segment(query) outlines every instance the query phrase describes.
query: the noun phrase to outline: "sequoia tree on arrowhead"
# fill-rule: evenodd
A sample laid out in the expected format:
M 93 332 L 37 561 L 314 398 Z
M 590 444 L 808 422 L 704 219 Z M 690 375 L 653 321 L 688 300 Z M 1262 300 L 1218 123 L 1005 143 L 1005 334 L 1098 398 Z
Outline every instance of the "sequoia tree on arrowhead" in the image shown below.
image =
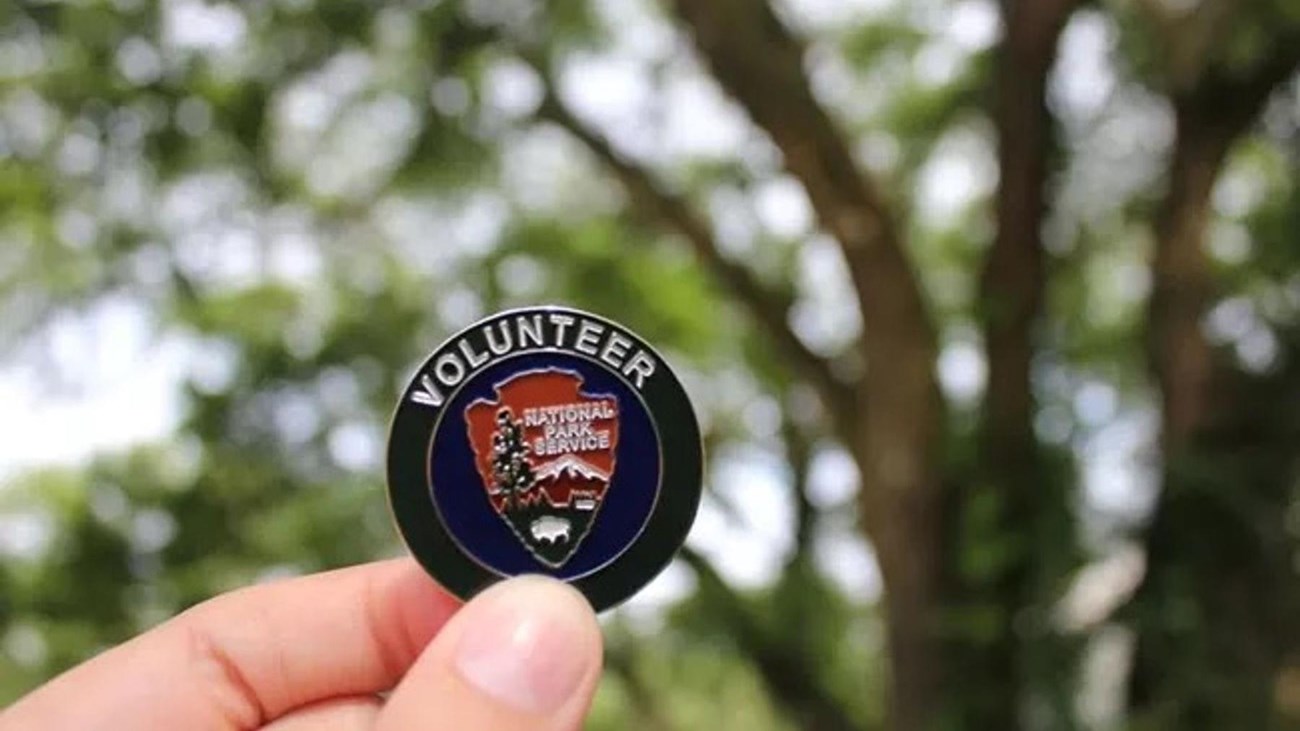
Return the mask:
M 513 418 L 509 408 L 503 407 L 497 413 L 498 430 L 492 435 L 493 449 L 492 466 L 495 487 L 504 495 L 507 509 L 515 507 L 517 498 L 532 487 L 535 481 L 532 466 L 527 457 L 529 449 L 523 438 L 523 429 L 520 421 Z

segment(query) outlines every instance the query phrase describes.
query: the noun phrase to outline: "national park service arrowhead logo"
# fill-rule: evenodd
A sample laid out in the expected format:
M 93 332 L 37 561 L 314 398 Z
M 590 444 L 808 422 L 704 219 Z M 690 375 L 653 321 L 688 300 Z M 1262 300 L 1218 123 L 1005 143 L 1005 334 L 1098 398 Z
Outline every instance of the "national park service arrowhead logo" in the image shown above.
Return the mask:
M 619 435 L 619 406 L 615 396 L 583 393 L 581 374 L 561 368 L 520 372 L 495 385 L 496 399 L 475 401 L 465 409 L 464 415 L 477 470 L 491 506 L 535 559 L 554 569 L 563 566 L 573 555 L 592 528 L 614 476 Z

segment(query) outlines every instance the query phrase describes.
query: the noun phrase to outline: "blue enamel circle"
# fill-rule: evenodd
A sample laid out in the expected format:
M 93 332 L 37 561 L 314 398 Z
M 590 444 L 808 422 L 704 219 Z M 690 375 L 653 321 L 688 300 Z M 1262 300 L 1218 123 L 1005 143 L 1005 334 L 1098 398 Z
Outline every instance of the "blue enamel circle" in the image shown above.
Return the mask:
M 662 477 L 661 446 L 655 426 L 641 399 L 625 381 L 597 363 L 568 353 L 531 353 L 505 358 L 472 377 L 444 407 L 430 445 L 428 468 L 430 494 L 442 523 L 461 549 L 490 571 L 505 576 L 527 573 L 543 573 L 565 580 L 581 577 L 605 567 L 637 540 L 655 508 Z M 496 386 L 525 371 L 560 369 L 581 375 L 583 395 L 614 397 L 618 401 L 619 427 L 614 466 L 604 497 L 587 533 L 569 559 L 556 569 L 538 560 L 493 508 L 477 465 L 465 419 L 466 409 L 480 399 L 491 401 L 497 397 Z

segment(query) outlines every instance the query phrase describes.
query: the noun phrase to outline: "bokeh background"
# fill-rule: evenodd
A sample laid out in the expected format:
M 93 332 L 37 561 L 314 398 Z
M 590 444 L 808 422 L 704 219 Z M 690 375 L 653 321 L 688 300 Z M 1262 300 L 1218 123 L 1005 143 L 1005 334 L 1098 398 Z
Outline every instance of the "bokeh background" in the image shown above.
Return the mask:
M 406 378 L 443 336 L 498 308 L 547 302 L 574 304 L 619 320 L 660 346 L 683 376 L 704 424 L 709 459 L 704 507 L 683 556 L 632 602 L 603 617 L 610 649 L 590 729 L 1263 729 L 1300 725 L 1300 507 L 1296 506 L 1300 320 L 1300 4 L 1292 0 L 720 0 L 101 1 L 5 1 L 0 16 L 0 704 L 99 650 L 229 587 L 400 553 L 381 478 L 387 420 Z

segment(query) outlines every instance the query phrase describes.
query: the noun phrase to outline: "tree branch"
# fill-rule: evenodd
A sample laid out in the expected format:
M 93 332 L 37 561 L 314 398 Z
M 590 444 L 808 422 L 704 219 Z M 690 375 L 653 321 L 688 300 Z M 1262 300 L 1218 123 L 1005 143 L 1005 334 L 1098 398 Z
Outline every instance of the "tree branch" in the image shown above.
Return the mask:
M 854 282 L 867 329 L 868 357 L 876 353 L 882 361 L 905 352 L 933 353 L 933 333 L 915 276 L 908 263 L 888 207 L 873 182 L 856 168 L 850 149 L 812 94 L 803 68 L 803 46 L 789 33 L 765 2 L 751 0 L 675 1 L 676 12 L 692 30 L 697 47 L 723 87 L 740 103 L 783 153 L 785 166 L 804 184 L 819 221 L 841 244 Z
M 808 478 L 813 454 L 812 445 L 808 437 L 789 415 L 789 409 L 785 408 L 781 431 L 787 454 L 787 460 L 792 471 L 791 494 L 794 504 L 792 534 L 794 538 L 794 546 L 786 565 L 788 569 L 808 562 L 816 530 L 817 512 L 808 495 Z
M 1165 69 L 1171 89 L 1177 94 L 1196 87 L 1204 73 L 1210 68 L 1215 44 L 1231 26 L 1230 19 L 1243 5 L 1242 0 L 1201 0 L 1188 10 L 1181 13 L 1163 0 L 1134 0 L 1138 10 L 1148 20 L 1165 51 Z
M 798 373 L 812 384 L 830 412 L 841 438 L 849 439 L 856 421 L 854 387 L 842 381 L 835 375 L 826 359 L 811 350 L 794 331 L 788 320 L 789 302 L 787 298 L 765 286 L 746 268 L 724 256 L 705 222 L 698 217 L 686 201 L 667 192 L 654 181 L 650 173 L 616 151 L 605 138 L 578 119 L 560 99 L 549 81 L 537 115 L 558 125 L 585 145 L 620 181 L 635 206 L 687 241 L 701 262 L 742 305 L 754 320 L 771 338 L 778 350 Z
M 1210 64 L 1213 48 L 1225 29 L 1230 27 L 1230 19 L 1242 4 L 1242 0 L 1201 0 L 1179 25 L 1173 45 L 1170 49 L 1170 74 L 1174 89 L 1190 88 L 1197 83 Z
M 1230 142 L 1245 132 L 1262 111 L 1264 105 L 1275 90 L 1300 69 L 1300 26 L 1293 26 L 1279 33 L 1274 42 L 1272 51 L 1264 55 L 1263 60 L 1255 66 L 1240 72 L 1214 67 L 1206 69 L 1193 89 L 1173 95 L 1176 112 L 1194 117 L 1197 124 L 1215 128 L 1214 134 Z
M 1165 44 L 1169 44 L 1178 22 L 1178 14 L 1163 0 L 1134 0 L 1134 4 L 1139 14 L 1143 16 L 1151 26 L 1161 41 Z
M 1162 440 L 1167 450 L 1179 451 L 1204 424 L 1211 371 L 1211 350 L 1199 325 L 1213 291 L 1204 248 L 1204 237 L 1210 213 L 1210 197 L 1229 149 L 1257 117 L 1274 89 L 1293 74 L 1300 65 L 1300 29 L 1293 29 L 1278 40 L 1276 51 L 1251 71 L 1237 76 L 1209 68 L 1195 88 L 1174 98 L 1176 137 L 1170 165 L 1169 188 L 1156 225 L 1156 250 L 1152 266 L 1153 288 L 1150 304 L 1149 360 L 1164 402 Z
M 997 234 L 983 266 L 979 296 L 990 371 L 986 400 L 985 429 L 995 455 L 990 455 L 994 465 L 1016 460 L 1034 441 L 1032 390 L 1030 386 L 1030 367 L 1033 354 L 1033 328 L 1039 316 L 1045 287 L 1041 230 L 1047 208 L 1047 184 L 1049 160 L 1053 147 L 1051 118 L 1046 103 L 1047 83 L 1061 32 L 1079 0 L 1025 0 L 1011 4 L 1005 12 L 1006 36 L 1001 47 L 996 79 L 995 123 L 997 130 L 1000 178 L 996 203 Z
M 679 555 L 694 572 L 699 583 L 699 591 L 723 619 L 740 650 L 751 658 L 760 677 L 774 698 L 794 717 L 800 728 L 810 731 L 853 731 L 857 726 L 839 703 L 816 682 L 817 670 L 797 648 L 783 646 L 759 625 L 741 597 L 725 582 L 706 558 L 689 548 L 683 548 Z

